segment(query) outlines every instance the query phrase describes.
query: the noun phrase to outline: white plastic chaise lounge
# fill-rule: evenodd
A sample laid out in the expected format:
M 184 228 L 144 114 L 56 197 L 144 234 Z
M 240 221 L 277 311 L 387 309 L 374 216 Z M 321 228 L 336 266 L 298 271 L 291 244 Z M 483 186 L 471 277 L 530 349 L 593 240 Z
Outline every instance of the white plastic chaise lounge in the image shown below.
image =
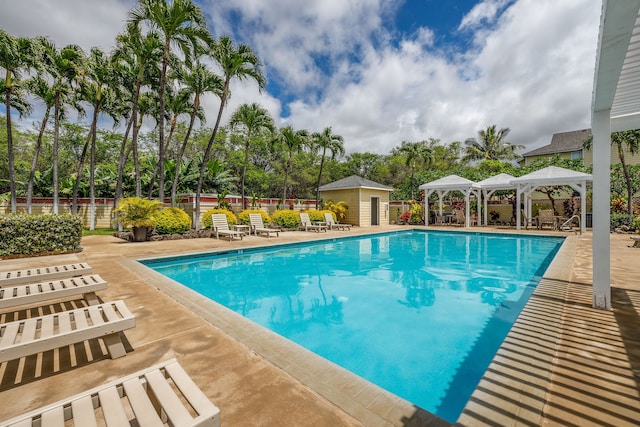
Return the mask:
M 238 231 L 232 230 L 229 227 L 226 215 L 224 214 L 212 214 L 212 224 L 213 230 L 215 237 L 219 239 L 221 235 L 228 237 L 230 241 L 237 237 L 241 240 L 243 239 L 243 233 Z
M 156 426 L 168 424 L 174 426 L 201 426 L 220 427 L 220 411 L 198 387 L 175 359 L 167 361 L 52 404 L 0 423 L 0 427 L 39 426 L 65 425 L 65 421 L 72 425 L 91 426 L 103 425 L 112 426 Z
M 0 272 L 0 287 L 23 283 L 32 283 L 54 279 L 71 277 L 84 275 L 92 273 L 92 268 L 86 263 L 77 263 L 73 264 L 55 266 L 34 268 L 30 269 L 9 271 Z
M 122 300 L 101 304 L 9 322 L 0 323 L 0 363 L 62 347 L 92 339 L 102 338 L 111 358 L 116 358 L 126 355 L 126 350 L 118 333 L 135 326 L 135 318 L 130 312 Z
M 327 212 L 324 214 L 327 225 L 328 226 L 330 230 L 336 229 L 341 230 L 350 230 L 350 229 L 352 225 L 350 224 L 344 224 L 337 222 L 335 222 L 332 214 Z
M 86 302 L 90 305 L 95 305 L 99 303 L 96 292 L 107 288 L 107 282 L 98 275 L 82 276 L 37 283 L 0 287 L 0 309 L 4 309 L 17 306 L 36 303 L 79 295 L 82 295 Z
M 254 213 L 249 215 L 250 224 L 255 235 L 262 234 L 266 234 L 267 237 L 270 237 L 271 233 L 275 233 L 278 238 L 279 234 L 279 230 L 266 228 L 263 223 L 262 216 Z
M 313 224 L 310 219 L 308 213 L 300 213 L 301 224 L 301 228 L 303 228 L 305 232 L 306 231 L 310 231 L 310 230 L 318 232 L 323 231 L 327 232 L 327 225 L 319 224 Z

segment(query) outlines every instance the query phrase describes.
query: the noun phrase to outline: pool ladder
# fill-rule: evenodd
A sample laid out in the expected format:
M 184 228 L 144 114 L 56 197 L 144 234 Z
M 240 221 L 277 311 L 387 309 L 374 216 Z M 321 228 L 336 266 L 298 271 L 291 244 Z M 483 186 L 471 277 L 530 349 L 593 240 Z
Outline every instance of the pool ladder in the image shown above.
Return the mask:
M 577 234 L 581 234 L 580 220 L 580 216 L 578 215 L 574 215 L 568 219 L 559 226 L 560 231 L 572 231 L 576 233 Z M 576 231 L 573 227 L 572 223 L 574 219 L 577 219 L 578 223 L 578 228 Z

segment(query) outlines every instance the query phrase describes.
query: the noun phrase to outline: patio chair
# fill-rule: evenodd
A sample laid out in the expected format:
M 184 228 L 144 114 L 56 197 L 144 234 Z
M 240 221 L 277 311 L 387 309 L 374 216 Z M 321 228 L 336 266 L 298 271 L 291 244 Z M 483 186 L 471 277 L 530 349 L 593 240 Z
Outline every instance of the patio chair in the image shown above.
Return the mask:
M 280 236 L 279 235 L 279 230 L 266 228 L 264 226 L 261 214 L 255 213 L 251 213 L 249 216 L 250 224 L 255 235 L 262 234 L 266 234 L 267 237 L 270 237 L 271 233 L 275 233 L 276 237 Z
M 218 240 L 222 236 L 227 236 L 230 241 L 236 238 L 240 238 L 242 241 L 244 233 L 230 229 L 228 223 L 227 218 L 225 214 L 212 214 L 212 224 L 213 232 Z
M 332 213 L 326 212 L 324 215 L 326 222 L 327 225 L 330 230 L 336 229 L 341 230 L 350 230 L 351 226 L 351 224 L 343 224 L 334 221 Z
M 5 286 L 23 283 L 34 283 L 53 279 L 74 277 L 92 273 L 92 268 L 86 263 L 77 263 L 73 264 L 55 266 L 34 268 L 30 269 L 9 271 L 0 272 L 0 287 Z
M 43 315 L 15 321 L 0 323 L 0 363 L 97 338 L 102 338 L 111 358 L 117 358 L 126 355 L 126 350 L 121 340 L 119 333 L 135 326 L 135 318 L 130 312 L 122 300 L 105 303 L 67 311 Z
M 303 228 L 305 232 L 306 231 L 313 231 L 317 232 L 324 231 L 326 232 L 328 228 L 327 225 L 321 224 L 313 224 L 310 219 L 308 213 L 300 213 L 301 224 L 301 228 Z
M 542 229 L 546 225 L 550 226 L 551 230 L 555 228 L 554 210 L 550 209 L 542 209 L 544 210 L 539 210 L 537 218 L 537 228 Z
M 174 358 L 164 362 L 68 398 L 2 422 L 1 426 L 65 425 L 65 421 L 75 425 L 101 425 L 118 426 L 141 425 L 205 426 L 220 427 L 220 411 L 198 387 Z

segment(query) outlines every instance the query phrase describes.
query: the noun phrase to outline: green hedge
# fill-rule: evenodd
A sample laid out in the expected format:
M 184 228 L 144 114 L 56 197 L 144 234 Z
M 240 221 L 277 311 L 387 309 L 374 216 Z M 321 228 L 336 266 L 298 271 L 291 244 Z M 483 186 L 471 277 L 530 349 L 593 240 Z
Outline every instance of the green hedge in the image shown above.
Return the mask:
M 272 215 L 271 220 L 272 223 L 281 227 L 289 229 L 294 229 L 299 227 L 301 222 L 300 219 L 299 212 L 292 210 L 278 210 Z
M 170 234 L 183 233 L 191 229 L 191 224 L 192 222 L 190 216 L 182 209 L 175 207 L 168 207 L 154 213 L 154 217 L 156 221 L 156 231 L 160 234 Z
M 82 234 L 82 222 L 80 217 L 72 215 L 53 215 L 49 214 L 39 215 L 12 214 L 0 217 L 0 256 L 29 255 L 48 253 L 76 252 L 80 250 L 80 246 Z

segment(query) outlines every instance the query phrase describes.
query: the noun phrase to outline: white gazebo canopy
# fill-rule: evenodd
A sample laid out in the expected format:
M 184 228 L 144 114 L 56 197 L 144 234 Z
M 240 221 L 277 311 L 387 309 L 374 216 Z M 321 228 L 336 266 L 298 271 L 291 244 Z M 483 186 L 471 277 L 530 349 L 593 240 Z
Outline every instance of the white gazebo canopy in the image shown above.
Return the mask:
M 511 190 L 517 188 L 511 182 L 515 177 L 509 174 L 501 173 L 478 182 L 475 185 L 476 188 L 480 189 L 484 203 L 484 225 L 488 224 L 488 210 L 487 201 L 496 191 L 503 190 Z
M 527 217 L 531 219 L 531 195 L 533 191 L 540 187 L 549 186 L 569 186 L 580 193 L 581 201 L 580 216 L 580 226 L 581 232 L 586 232 L 586 205 L 587 183 L 593 181 L 592 175 L 555 166 L 550 166 L 511 180 L 511 184 L 516 188 L 517 193 L 516 204 L 524 203 Z M 517 229 L 521 228 L 521 209 L 516 209 L 516 219 Z M 524 201 L 521 200 L 524 195 Z
M 439 195 L 439 214 L 442 215 L 442 203 L 443 197 L 451 191 L 460 191 L 465 197 L 465 227 L 469 227 L 470 223 L 470 197 L 473 193 L 478 199 L 478 194 L 474 182 L 465 178 L 455 175 L 451 175 L 444 177 L 419 186 L 419 189 L 425 191 L 425 225 L 429 224 L 428 200 L 430 195 L 435 192 Z

